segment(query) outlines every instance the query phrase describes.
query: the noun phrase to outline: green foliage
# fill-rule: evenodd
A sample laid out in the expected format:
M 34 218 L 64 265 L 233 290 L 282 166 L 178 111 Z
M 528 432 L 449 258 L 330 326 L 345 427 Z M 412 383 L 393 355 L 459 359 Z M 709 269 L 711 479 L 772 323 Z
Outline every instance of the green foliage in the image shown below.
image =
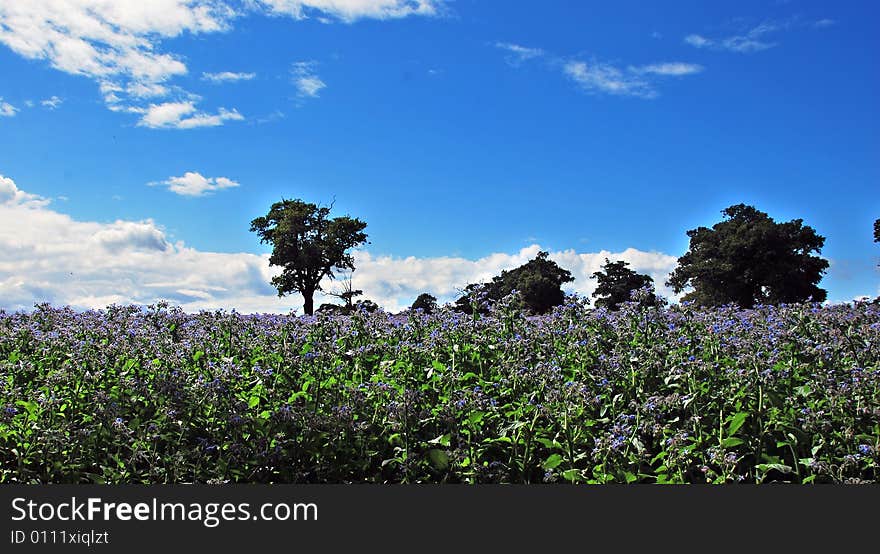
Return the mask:
M 262 243 L 267 243 L 273 246 L 269 264 L 282 267 L 282 274 L 272 278 L 272 283 L 278 290 L 279 296 L 296 291 L 303 295 L 305 313 L 312 316 L 314 292 L 321 290 L 320 282 L 326 276 L 333 278 L 335 269 L 354 269 L 353 257 L 347 251 L 367 242 L 367 236 L 363 231 L 366 226 L 365 222 L 347 216 L 329 218 L 331 207 L 322 207 L 296 199 L 273 203 L 267 215 L 252 220 L 250 230 L 258 234 Z
M 603 271 L 593 273 L 592 277 L 598 280 L 598 285 L 592 296 L 597 299 L 593 302 L 596 307 L 604 307 L 616 311 L 621 303 L 632 300 L 632 292 L 648 287 L 650 294 L 642 295 L 639 301 L 643 306 L 652 306 L 657 304 L 656 297 L 653 293 L 653 280 L 650 276 L 638 273 L 628 268 L 628 263 L 622 260 L 611 263 L 606 257 L 605 263 L 602 267 Z
M 516 291 L 522 307 L 534 314 L 545 314 L 555 306 L 563 304 L 565 296 L 560 286 L 574 280 L 570 272 L 549 259 L 548 252 L 541 251 L 529 262 L 511 270 L 502 271 L 501 275 L 494 277 L 490 283 L 482 284 L 470 284 L 465 289 L 465 294 L 456 301 L 456 309 L 465 312 L 478 311 L 484 314 L 489 303 L 498 301 Z
M 476 320 L 448 309 L 395 315 L 382 312 L 308 318 L 216 312 L 189 314 L 160 305 L 144 309 L 117 306 L 83 313 L 41 306 L 32 313 L 0 314 L 0 483 L 770 483 L 857 483 L 880 482 L 880 308 L 869 304 L 769 306 L 748 310 L 686 306 L 650 307 L 626 302 L 619 311 L 591 310 L 584 301 L 571 299 L 547 316 L 527 317 L 505 305 Z
M 682 298 L 704 306 L 716 306 L 733 303 L 745 308 L 760 304 L 773 304 L 809 301 L 823 302 L 828 293 L 817 286 L 829 265 L 828 261 L 811 253 L 820 253 L 825 239 L 799 219 L 783 223 L 777 223 L 765 213 L 743 203 L 723 210 L 726 219 L 710 228 L 700 227 L 686 232 L 690 238 L 690 249 L 681 257 L 667 284 L 679 293 L 689 286 L 694 289 Z

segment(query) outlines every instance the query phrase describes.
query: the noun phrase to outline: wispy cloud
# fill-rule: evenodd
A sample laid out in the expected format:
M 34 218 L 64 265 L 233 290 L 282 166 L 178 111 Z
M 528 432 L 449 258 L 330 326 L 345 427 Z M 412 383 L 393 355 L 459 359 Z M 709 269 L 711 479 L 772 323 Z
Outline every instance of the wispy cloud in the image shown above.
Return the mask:
M 630 71 L 628 72 L 606 63 L 598 62 L 568 61 L 563 66 L 563 73 L 580 87 L 583 91 L 605 93 L 615 95 L 632 96 L 646 98 L 652 98 L 657 96 L 656 92 L 648 81 L 637 73 Z
M 235 82 L 240 81 L 251 80 L 255 78 L 256 73 L 252 72 L 248 73 L 242 72 L 233 72 L 226 71 L 215 73 L 202 72 L 202 79 L 208 81 L 215 83 Z
M 183 176 L 175 177 L 171 177 L 165 181 L 148 183 L 151 186 L 166 186 L 169 191 L 182 196 L 199 197 L 205 196 L 222 189 L 240 187 L 239 183 L 228 178 L 224 177 L 209 178 L 204 176 L 197 172 L 186 172 Z
M 65 100 L 54 95 L 49 98 L 43 100 L 39 103 L 44 107 L 53 110 L 59 107 Z
M 320 90 L 326 88 L 326 84 L 313 72 L 318 63 L 314 61 L 301 61 L 293 63 L 291 71 L 294 84 L 297 90 L 297 94 L 299 98 L 318 98 Z
M 669 63 L 660 63 L 637 67 L 629 67 L 630 71 L 639 74 L 646 74 L 644 73 L 666 76 L 679 76 L 695 74 L 703 71 L 704 67 L 697 64 L 678 62 L 671 62 Z
M 505 61 L 512 66 L 517 66 L 526 61 L 544 56 L 545 52 L 541 49 L 522 46 L 517 44 L 506 42 L 495 42 L 494 46 L 509 53 L 505 57 Z
M 0 97 L 0 117 L 13 117 L 20 110 L 12 105 L 4 101 L 2 97 Z
M 413 16 L 439 16 L 447 11 L 445 0 L 256 0 L 272 13 L 279 15 L 286 15 L 299 19 L 313 17 L 325 23 L 330 22 L 330 18 L 349 23 L 362 19 L 397 19 Z
M 792 17 L 784 20 L 763 22 L 756 26 L 743 29 L 738 33 L 722 37 L 709 37 L 699 34 L 690 34 L 684 37 L 685 43 L 698 48 L 727 51 L 741 53 L 753 53 L 763 51 L 778 46 L 779 42 L 775 41 L 772 36 L 786 30 L 809 28 L 822 28 L 836 24 L 835 20 L 826 18 L 815 21 L 808 21 L 798 17 Z
M 588 61 L 575 58 L 564 58 L 535 47 L 529 47 L 507 42 L 496 42 L 491 45 L 508 53 L 505 57 L 506 63 L 512 67 L 518 67 L 528 61 L 538 61 L 549 70 L 560 72 L 584 91 L 593 94 L 603 94 L 651 99 L 658 96 L 657 84 L 662 78 L 677 77 L 695 74 L 704 71 L 704 66 L 682 62 L 664 62 L 638 66 L 631 65 L 624 67 L 614 63 L 595 59 Z

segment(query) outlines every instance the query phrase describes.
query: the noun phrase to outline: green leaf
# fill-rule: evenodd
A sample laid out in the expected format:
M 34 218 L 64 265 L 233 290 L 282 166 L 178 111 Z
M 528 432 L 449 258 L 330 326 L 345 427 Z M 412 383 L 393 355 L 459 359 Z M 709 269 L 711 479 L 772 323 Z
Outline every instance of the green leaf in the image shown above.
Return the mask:
M 728 428 L 727 435 L 730 436 L 734 435 L 742 426 L 748 416 L 748 412 L 739 412 L 730 418 L 730 423 Z
M 431 463 L 434 468 L 439 471 L 445 471 L 449 466 L 449 456 L 443 449 L 431 449 L 427 453 Z
M 475 411 L 470 414 L 468 418 L 469 422 L 473 425 L 479 424 L 484 418 L 486 414 L 481 411 Z
M 448 433 L 439 436 L 427 442 L 431 444 L 438 444 L 446 447 L 450 446 L 450 433 Z
M 560 465 L 563 461 L 563 457 L 557 453 L 551 455 L 546 459 L 542 465 L 543 468 L 548 471 L 553 469 Z
M 776 470 L 781 472 L 787 474 L 792 472 L 792 467 L 783 464 L 775 463 L 769 463 L 767 464 L 758 464 L 756 467 L 758 470 L 765 473 L 771 470 Z
M 248 407 L 249 409 L 253 408 L 259 404 L 260 402 L 260 397 L 255 395 L 249 398 L 248 403 Z
M 737 437 L 728 437 L 721 442 L 721 446 L 724 448 L 730 448 L 741 445 L 746 441 Z

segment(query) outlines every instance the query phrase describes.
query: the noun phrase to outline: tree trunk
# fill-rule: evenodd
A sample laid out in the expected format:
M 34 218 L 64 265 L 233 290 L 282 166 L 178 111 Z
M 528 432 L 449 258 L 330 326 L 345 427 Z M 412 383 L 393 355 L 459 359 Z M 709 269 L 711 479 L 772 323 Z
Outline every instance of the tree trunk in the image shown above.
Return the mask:
M 314 301 L 313 297 L 314 295 L 314 291 L 303 291 L 304 305 L 304 311 L 305 315 L 313 315 L 314 309 Z

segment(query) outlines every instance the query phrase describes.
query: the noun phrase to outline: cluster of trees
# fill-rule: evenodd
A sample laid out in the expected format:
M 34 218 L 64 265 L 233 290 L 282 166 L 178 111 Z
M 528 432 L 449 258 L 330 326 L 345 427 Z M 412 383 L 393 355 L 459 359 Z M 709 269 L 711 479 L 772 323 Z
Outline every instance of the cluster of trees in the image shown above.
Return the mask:
M 688 250 L 680 259 L 666 284 L 678 294 L 688 289 L 683 299 L 704 306 L 735 304 L 745 308 L 757 305 L 826 300 L 827 292 L 818 285 L 830 264 L 819 256 L 826 240 L 800 219 L 780 223 L 752 206 L 739 204 L 723 209 L 724 219 L 711 228 L 701 227 L 687 231 L 690 241 Z M 314 293 L 322 290 L 320 283 L 326 277 L 335 278 L 335 272 L 355 269 L 350 249 L 367 243 L 366 222 L 346 216 L 329 218 L 331 207 L 322 207 L 299 200 L 283 200 L 272 205 L 268 214 L 251 221 L 251 231 L 258 233 L 262 242 L 273 245 L 270 264 L 282 267 L 282 273 L 271 280 L 280 295 L 297 292 L 304 297 L 304 312 L 310 316 L 314 311 Z M 485 311 L 488 302 L 500 300 L 515 291 L 520 307 L 534 314 L 544 314 L 564 301 L 563 285 L 574 280 L 570 272 L 550 260 L 548 252 L 540 251 L 535 258 L 516 268 L 503 271 L 489 282 L 468 284 L 453 308 L 463 311 Z M 652 277 L 632 271 L 624 260 L 611 261 L 606 258 L 601 270 L 591 275 L 598 283 L 593 295 L 595 306 L 615 310 L 624 302 L 635 300 L 645 305 L 658 303 Z M 374 311 L 378 306 L 370 300 L 354 300 L 364 292 L 352 289 L 350 278 L 342 293 L 329 292 L 344 304 L 323 304 L 318 310 L 347 314 L 359 309 Z M 430 313 L 437 309 L 437 298 L 425 292 L 410 307 Z M 874 224 L 874 242 L 880 242 L 880 222 L 879 218 Z M 649 294 L 632 295 L 639 289 Z

